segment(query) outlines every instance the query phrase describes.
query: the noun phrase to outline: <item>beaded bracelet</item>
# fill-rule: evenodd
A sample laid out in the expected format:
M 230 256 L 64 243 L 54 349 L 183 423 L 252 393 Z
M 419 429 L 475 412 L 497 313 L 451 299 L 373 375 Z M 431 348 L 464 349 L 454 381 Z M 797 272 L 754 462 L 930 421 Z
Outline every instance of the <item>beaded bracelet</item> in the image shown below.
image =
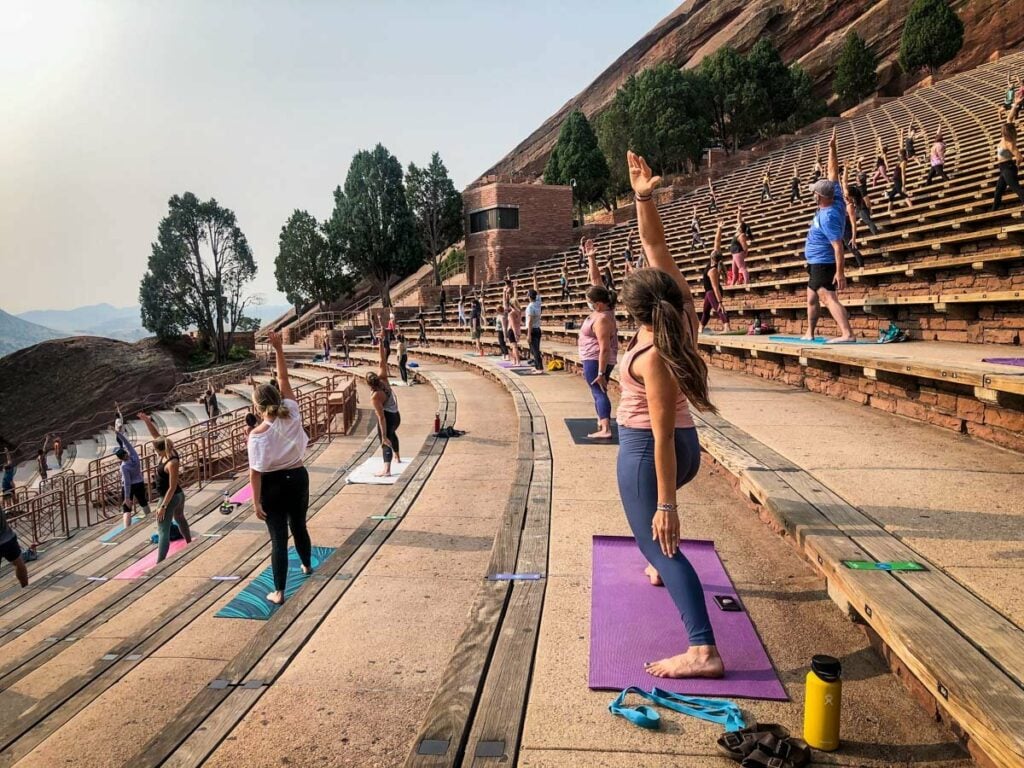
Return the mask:
M 659 511 L 665 511 L 672 512 L 677 511 L 678 505 L 674 503 L 658 503 L 656 509 Z
M 652 200 L 653 193 L 649 194 L 645 197 L 635 193 L 634 198 L 636 202 L 644 202 Z

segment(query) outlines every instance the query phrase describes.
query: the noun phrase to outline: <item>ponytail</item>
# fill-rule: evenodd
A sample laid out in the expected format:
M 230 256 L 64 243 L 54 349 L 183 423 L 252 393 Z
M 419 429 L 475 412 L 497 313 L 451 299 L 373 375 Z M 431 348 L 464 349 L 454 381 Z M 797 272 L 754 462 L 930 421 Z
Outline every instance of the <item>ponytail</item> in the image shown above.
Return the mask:
M 624 283 L 621 298 L 630 314 L 640 323 L 651 327 L 654 337 L 654 347 L 664 361 L 683 395 L 699 410 L 714 413 L 718 411 L 710 401 L 707 365 L 698 353 L 692 325 L 683 311 L 683 295 L 675 280 L 660 270 L 647 268 L 634 271 Z
M 259 386 L 255 389 L 253 401 L 257 411 L 269 417 L 290 418 L 292 415 L 289 409 L 283 402 L 281 393 L 279 389 L 271 384 L 264 384 Z

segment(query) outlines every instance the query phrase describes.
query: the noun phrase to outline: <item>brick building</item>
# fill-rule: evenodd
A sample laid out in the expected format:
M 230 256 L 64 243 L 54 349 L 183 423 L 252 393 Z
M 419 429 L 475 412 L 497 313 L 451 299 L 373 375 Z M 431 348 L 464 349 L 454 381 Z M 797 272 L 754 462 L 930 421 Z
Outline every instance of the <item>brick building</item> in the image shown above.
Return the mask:
M 508 266 L 514 272 L 569 246 L 573 240 L 573 203 L 571 187 L 533 184 L 492 183 L 466 189 L 462 195 L 467 218 L 466 231 L 467 278 L 472 285 L 498 280 Z

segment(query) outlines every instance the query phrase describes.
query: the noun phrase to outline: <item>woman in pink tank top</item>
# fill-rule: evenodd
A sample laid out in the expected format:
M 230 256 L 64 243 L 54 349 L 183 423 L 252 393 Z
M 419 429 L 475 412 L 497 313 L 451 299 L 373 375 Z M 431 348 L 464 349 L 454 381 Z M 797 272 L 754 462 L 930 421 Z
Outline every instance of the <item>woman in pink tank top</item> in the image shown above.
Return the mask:
M 647 571 L 653 585 L 664 585 L 681 615 L 688 637 L 688 647 L 680 654 L 645 664 L 649 674 L 656 677 L 720 677 L 724 672 L 704 598 L 703 589 L 695 570 L 679 549 L 680 526 L 676 491 L 695 477 L 700 464 L 700 446 L 689 410 L 690 402 L 702 410 L 715 411 L 709 399 L 707 369 L 696 348 L 697 315 L 690 289 L 667 248 L 662 222 L 651 197 L 661 178 L 654 176 L 644 159 L 629 151 L 627 160 L 636 202 L 639 234 L 651 268 L 636 270 L 624 283 L 619 298 L 640 327 L 624 354 L 620 368 L 621 397 L 617 415 L 620 447 L 617 463 L 618 484 L 623 506 L 637 544 L 650 564 Z
M 607 394 L 607 384 L 617 359 L 618 343 L 616 322 L 613 309 L 614 297 L 603 283 L 601 272 L 597 264 L 596 249 L 592 239 L 583 242 L 583 251 L 588 259 L 591 287 L 585 292 L 591 313 L 583 323 L 578 338 L 579 356 L 583 366 L 583 375 L 591 390 L 598 419 L 598 430 L 587 435 L 589 439 L 613 439 L 611 427 L 611 403 Z

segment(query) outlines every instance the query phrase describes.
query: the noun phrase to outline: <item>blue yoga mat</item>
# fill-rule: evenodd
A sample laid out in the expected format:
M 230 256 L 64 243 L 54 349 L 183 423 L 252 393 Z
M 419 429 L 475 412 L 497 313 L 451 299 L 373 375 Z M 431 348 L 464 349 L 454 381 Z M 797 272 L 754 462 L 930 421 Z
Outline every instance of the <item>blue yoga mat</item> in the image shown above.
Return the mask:
M 767 338 L 772 342 L 809 344 L 823 344 L 828 340 L 824 337 L 816 337 L 812 340 L 804 339 L 799 336 L 791 335 L 771 335 Z
M 100 537 L 99 541 L 105 543 L 110 541 L 125 530 L 123 523 L 120 523 Z M 146 519 L 143 516 L 132 517 L 132 527 Z
M 274 590 L 272 570 L 269 566 L 253 580 L 225 606 L 214 615 L 221 618 L 236 618 L 267 621 L 279 607 L 266 600 L 266 595 Z M 302 585 L 308 577 L 301 572 L 301 564 L 294 548 L 290 547 L 288 551 L 288 574 L 285 595 L 286 599 L 291 597 Z M 311 565 L 315 571 L 332 552 L 335 548 L 319 547 L 313 546 L 311 554 Z

